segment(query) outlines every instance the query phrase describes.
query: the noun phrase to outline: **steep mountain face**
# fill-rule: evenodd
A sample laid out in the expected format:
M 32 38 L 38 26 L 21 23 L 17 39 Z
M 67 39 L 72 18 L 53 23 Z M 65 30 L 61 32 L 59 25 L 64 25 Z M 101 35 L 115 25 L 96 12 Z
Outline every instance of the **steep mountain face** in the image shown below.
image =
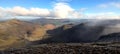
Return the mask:
M 49 43 L 54 42 L 58 43 L 59 42 L 66 42 L 64 43 L 69 42 L 95 42 L 99 40 L 97 39 L 102 39 L 100 40 L 105 39 L 100 37 L 104 37 L 106 35 L 113 33 L 119 33 L 120 31 L 120 26 L 119 25 L 120 21 L 118 21 L 114 20 L 116 21 L 112 20 L 114 21 L 110 20 L 111 21 L 108 20 L 106 21 L 102 21 L 98 23 L 99 22 L 97 22 L 93 24 L 92 23 L 94 22 L 90 23 L 92 22 L 88 23 L 89 22 L 85 23 L 81 23 L 77 25 L 73 24 L 67 24 L 52 30 L 47 31 L 47 32 L 50 36 L 50 37 L 39 42 L 45 43 Z M 115 37 L 113 34 L 111 39 L 115 39 Z M 109 37 L 108 39 L 110 39 Z M 105 23 L 106 22 L 108 23 Z
M 84 42 L 89 42 L 97 40 L 100 36 L 101 35 L 101 31 L 102 33 L 105 27 L 101 26 L 89 26 L 86 24 L 82 23 L 80 24 L 75 26 L 70 29 L 68 29 L 72 31 L 71 35 L 75 36 L 79 39 L 77 40 L 80 40 Z
M 49 43 L 53 42 L 54 44 L 54 42 L 57 43 L 61 42 L 66 43 L 74 42 L 72 43 L 79 42 L 88 42 L 97 41 L 95 40 L 99 39 L 100 36 L 104 29 L 104 27 L 100 26 L 88 26 L 87 23 L 82 23 L 77 25 L 71 24 L 67 24 L 52 30 L 47 31 L 47 33 L 48 33 L 50 37 L 46 39 L 44 39 L 41 41 L 39 42 L 42 43 Z
M 0 45 L 1 43 L 0 48 L 2 48 L 3 47 L 4 48 L 3 46 L 7 47 L 5 46 L 12 47 L 12 46 L 13 44 L 16 46 L 13 46 L 14 47 L 19 45 L 20 46 L 25 45 L 29 43 L 29 41 L 33 41 L 40 40 L 43 38 L 46 33 L 46 29 L 44 27 L 37 24 L 29 23 L 31 22 L 26 22 L 14 19 L 6 21 L 3 22 L 0 22 Z

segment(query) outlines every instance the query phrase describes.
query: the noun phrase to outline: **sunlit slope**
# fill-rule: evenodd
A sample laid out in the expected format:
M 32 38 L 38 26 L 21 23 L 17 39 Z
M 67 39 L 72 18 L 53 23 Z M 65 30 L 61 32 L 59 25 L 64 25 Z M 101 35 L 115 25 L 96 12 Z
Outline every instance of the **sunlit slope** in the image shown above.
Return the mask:
M 31 41 L 41 40 L 44 36 L 46 34 L 46 30 L 44 26 L 41 26 L 37 24 L 29 23 L 31 22 L 26 22 L 14 19 L 10 20 L 4 22 L 0 22 L 0 48 L 6 48 L 18 46 L 22 46 L 27 44 Z M 13 45 L 15 46 L 12 46 Z

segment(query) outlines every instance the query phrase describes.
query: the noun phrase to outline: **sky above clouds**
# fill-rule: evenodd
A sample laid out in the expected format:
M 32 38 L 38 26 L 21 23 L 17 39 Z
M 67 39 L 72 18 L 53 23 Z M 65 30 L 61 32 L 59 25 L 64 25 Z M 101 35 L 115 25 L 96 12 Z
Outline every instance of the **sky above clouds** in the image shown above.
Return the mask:
M 2 19 L 7 18 L 5 19 L 14 18 L 19 18 L 24 19 L 24 18 L 28 19 L 37 18 L 48 18 L 63 19 L 120 19 L 120 0 L 0 0 L 0 18 Z

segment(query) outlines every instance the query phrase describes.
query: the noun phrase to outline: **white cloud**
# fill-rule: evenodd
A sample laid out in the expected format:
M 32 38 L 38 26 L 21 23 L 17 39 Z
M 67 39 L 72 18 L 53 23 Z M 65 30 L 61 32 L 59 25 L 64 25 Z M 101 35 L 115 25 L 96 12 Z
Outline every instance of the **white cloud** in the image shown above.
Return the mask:
M 70 7 L 67 3 L 56 3 L 53 10 L 54 10 L 54 13 L 56 17 L 61 18 L 67 18 L 71 12 L 72 13 L 74 10 L 74 9 Z
M 29 16 L 34 17 L 32 16 L 37 17 L 46 17 L 50 15 L 50 11 L 48 9 L 40 8 L 33 8 L 27 9 L 23 7 L 17 6 L 16 6 L 12 8 L 2 8 L 1 6 L 0 11 L 0 18 L 5 18 L 12 17 L 23 16 L 21 17 L 26 16 L 24 17 Z
M 56 3 L 54 6 L 53 10 L 56 17 L 61 19 L 62 18 L 70 18 L 75 19 L 76 18 L 80 18 L 84 16 L 85 15 L 81 13 L 87 9 L 85 8 L 81 8 L 80 10 L 76 10 L 69 5 L 70 4 L 64 3 Z
M 12 14 L 24 16 L 47 16 L 51 13 L 50 12 L 48 9 L 40 8 L 33 8 L 27 9 L 23 7 L 17 6 L 16 7 L 10 8 L 6 10 L 8 12 Z
M 1 7 L 0 8 L 0 17 L 2 17 L 2 11 L 3 11 Z
M 98 5 L 98 7 L 104 8 L 113 7 L 120 8 L 120 2 L 111 2 L 107 3 Z
M 9 14 L 4 8 L 0 7 L 0 18 L 2 18 L 6 16 L 9 16 Z
M 81 18 L 82 16 L 80 15 L 83 15 L 79 13 L 81 12 L 75 12 L 77 11 L 74 12 L 71 14 L 71 18 L 74 18 L 72 17 L 77 18 Z
M 14 17 L 21 17 L 19 18 L 23 17 L 22 18 L 26 17 L 30 18 L 28 17 L 37 18 L 42 17 L 47 18 L 51 18 L 62 19 L 69 18 L 74 19 L 81 18 L 94 19 L 92 18 L 97 19 L 120 19 L 120 15 L 114 12 L 110 12 L 96 13 L 90 13 L 88 14 L 83 12 L 89 9 L 85 8 L 82 8 L 78 10 L 76 10 L 69 5 L 68 3 L 60 2 L 58 3 L 56 3 L 54 4 L 52 9 L 42 8 L 35 8 L 37 7 L 28 8 L 28 9 L 24 7 L 17 6 L 10 8 L 4 8 L 0 7 L 0 18 L 4 18 L 7 17 L 5 18 Z M 113 6 L 119 8 L 120 3 L 119 5 L 119 3 L 107 3 L 109 4 L 104 4 L 98 5 L 105 8 L 111 6 Z
M 61 3 L 56 3 L 53 5 L 53 9 L 49 9 L 51 10 L 44 8 L 36 8 L 32 7 L 34 8 L 30 8 L 28 9 L 23 7 L 17 6 L 10 8 L 2 8 L 1 6 L 0 11 L 0 15 L 1 19 L 3 17 L 12 17 L 12 16 L 14 17 L 19 16 L 23 16 L 21 17 L 25 16 L 29 16 L 34 17 L 32 16 L 36 17 L 40 17 L 51 18 L 56 18 L 60 19 L 63 18 L 61 19 L 68 18 L 80 18 L 81 14 L 82 16 L 81 12 L 85 10 L 85 8 L 82 8 L 78 11 L 77 11 L 74 9 L 67 3 L 59 2 Z
M 14 7 L 10 9 L 6 10 L 9 12 L 20 15 L 27 15 L 29 11 L 29 10 L 26 9 L 22 7 L 17 6 L 15 7 Z
M 107 8 L 107 11 L 111 10 L 110 12 L 103 12 L 103 13 L 99 13 L 99 12 L 98 13 L 94 13 L 92 14 L 92 13 L 86 15 L 88 15 L 88 18 L 96 18 L 96 19 L 120 19 L 120 13 L 116 13 L 116 10 L 113 11 L 112 9 L 120 9 L 120 2 L 109 2 L 109 3 L 104 3 L 104 4 L 101 4 L 97 6 L 101 8 Z M 111 12 L 112 10 L 113 12 Z M 104 10 L 105 11 L 106 9 Z M 115 11 L 115 12 L 114 12 Z
M 98 7 L 103 8 L 107 8 L 109 6 L 105 4 L 101 4 L 99 5 L 98 6 Z
M 86 17 L 85 16 L 85 14 L 83 12 L 87 9 L 85 8 L 81 8 L 81 9 L 77 11 L 77 10 L 72 12 L 69 16 L 69 18 L 76 18 L 77 19 Z
M 113 2 L 109 4 L 112 5 L 118 8 L 120 8 L 120 1 L 119 3 L 115 2 Z
M 49 16 L 50 15 L 50 11 L 47 9 L 35 8 L 31 8 L 29 12 L 29 14 L 33 15 L 44 16 Z
M 55 0 L 58 2 L 71 2 L 73 0 Z
M 116 14 L 118 13 L 110 12 L 105 12 L 101 13 L 93 13 L 87 14 L 87 18 L 92 19 L 120 19 L 120 15 Z

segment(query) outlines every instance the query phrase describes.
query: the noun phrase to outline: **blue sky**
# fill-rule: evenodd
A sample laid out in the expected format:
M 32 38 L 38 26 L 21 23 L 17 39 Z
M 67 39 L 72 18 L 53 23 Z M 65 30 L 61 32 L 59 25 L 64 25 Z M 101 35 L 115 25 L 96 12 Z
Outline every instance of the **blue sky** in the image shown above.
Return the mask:
M 50 2 L 51 4 L 52 0 L 0 0 L 0 6 L 4 7 L 8 7 L 21 6 L 27 8 L 34 7 L 47 8 L 51 8 Z
M 99 18 L 97 19 L 101 18 L 99 19 L 104 18 L 111 18 L 109 19 L 114 18 L 112 19 L 116 18 L 114 19 L 118 18 L 116 19 L 120 18 L 120 0 L 0 0 L 0 18 L 18 17 L 18 18 L 22 16 L 24 18 L 34 17 L 38 18 L 36 17 L 40 18 L 38 17 L 51 18 L 76 18 L 74 19 L 79 18 Z M 65 13 L 62 13 L 63 12 Z
M 64 2 L 68 3 L 74 8 L 78 9 L 84 7 L 90 8 L 95 6 L 96 5 L 104 3 L 113 2 L 120 2 L 120 0 L 0 0 L 0 6 L 5 7 L 9 7 L 20 6 L 28 8 L 33 7 L 46 8 L 52 8 L 51 5 L 52 3 L 57 2 Z

